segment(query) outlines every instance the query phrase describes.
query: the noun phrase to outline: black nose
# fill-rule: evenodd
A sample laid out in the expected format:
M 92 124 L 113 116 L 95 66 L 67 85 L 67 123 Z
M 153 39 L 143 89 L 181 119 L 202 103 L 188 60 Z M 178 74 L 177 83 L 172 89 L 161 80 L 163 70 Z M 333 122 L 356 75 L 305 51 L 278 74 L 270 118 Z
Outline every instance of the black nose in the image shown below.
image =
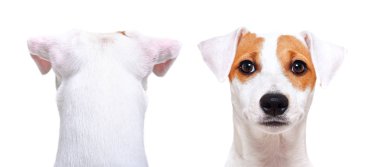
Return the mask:
M 288 106 L 288 101 L 287 97 L 281 94 L 275 94 L 271 93 L 273 94 L 265 94 L 260 100 L 260 106 L 267 115 L 276 116 L 281 115 L 287 110 Z

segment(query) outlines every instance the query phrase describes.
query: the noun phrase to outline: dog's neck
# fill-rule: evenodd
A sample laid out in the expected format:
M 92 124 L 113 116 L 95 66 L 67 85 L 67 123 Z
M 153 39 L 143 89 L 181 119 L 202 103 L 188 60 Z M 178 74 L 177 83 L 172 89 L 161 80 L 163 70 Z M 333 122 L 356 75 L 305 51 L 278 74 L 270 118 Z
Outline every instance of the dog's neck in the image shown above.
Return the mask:
M 227 163 L 226 167 L 237 167 L 235 166 L 243 167 L 307 167 L 311 166 L 308 159 L 306 151 L 305 137 L 306 118 L 290 130 L 280 134 L 268 134 L 246 122 L 246 120 L 242 120 L 234 113 L 234 138 L 229 161 Z
M 60 115 L 60 133 L 59 144 L 55 166 L 57 167 L 70 166 L 137 166 L 142 167 L 147 166 L 143 141 L 144 116 L 146 108 L 146 102 L 145 93 L 140 83 L 132 78 L 122 78 L 118 75 L 108 74 L 103 76 L 100 74 L 91 78 L 83 79 L 84 76 L 78 76 L 63 81 L 58 89 L 57 101 Z

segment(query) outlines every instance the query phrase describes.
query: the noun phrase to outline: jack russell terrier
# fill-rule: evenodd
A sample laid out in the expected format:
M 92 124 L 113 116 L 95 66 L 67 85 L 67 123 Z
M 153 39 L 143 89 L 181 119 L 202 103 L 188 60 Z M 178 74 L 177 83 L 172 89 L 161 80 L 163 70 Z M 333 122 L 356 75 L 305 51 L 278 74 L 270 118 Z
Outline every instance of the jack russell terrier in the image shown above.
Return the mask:
M 144 115 L 147 107 L 146 86 L 147 78 L 152 71 L 158 76 L 163 76 L 167 71 L 179 53 L 180 44 L 174 40 L 150 38 L 139 34 L 122 32 L 105 34 L 97 34 L 75 30 L 58 36 L 32 38 L 28 40 L 29 50 L 41 73 L 45 74 L 52 68 L 56 74 L 57 82 L 57 101 L 60 117 L 60 130 L 59 143 L 55 165 L 57 167 L 93 167 L 97 166 L 108 167 L 120 166 L 127 167 L 148 167 L 144 149 L 143 131 L 144 127 Z
M 320 41 L 308 32 L 293 35 L 273 34 L 259 34 L 251 33 L 243 28 L 224 36 L 217 37 L 201 42 L 198 46 L 207 65 L 221 82 L 229 77 L 233 110 L 234 136 L 229 158 L 226 164 L 227 167 L 310 167 L 311 165 L 307 156 L 306 149 L 305 132 L 307 115 L 312 101 L 315 83 L 317 78 L 322 86 L 326 86 L 342 62 L 345 50 L 341 47 Z

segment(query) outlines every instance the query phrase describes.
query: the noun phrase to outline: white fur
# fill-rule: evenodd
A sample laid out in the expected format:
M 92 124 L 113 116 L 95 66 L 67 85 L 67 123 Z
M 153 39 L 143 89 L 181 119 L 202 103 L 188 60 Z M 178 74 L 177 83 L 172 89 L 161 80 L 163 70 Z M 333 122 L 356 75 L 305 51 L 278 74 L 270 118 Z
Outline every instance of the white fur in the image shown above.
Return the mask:
M 257 34 L 265 39 L 260 57 L 262 68 L 260 72 L 245 83 L 241 83 L 237 78 L 232 79 L 231 84 L 231 94 L 233 109 L 234 131 L 234 139 L 229 158 L 226 165 L 228 167 L 310 167 L 311 165 L 307 156 L 306 149 L 305 132 L 307 115 L 313 98 L 313 91 L 309 88 L 302 91 L 294 87 L 287 77 L 283 73 L 281 65 L 276 55 L 277 39 L 281 34 Z M 299 34 L 293 35 L 310 48 L 315 66 L 319 66 L 318 76 L 322 78 L 321 83 L 326 82 L 330 79 L 338 67 L 342 60 L 343 54 L 342 48 L 329 45 L 329 49 L 334 50 L 333 52 L 312 49 L 320 49 L 323 47 L 315 46 L 317 42 L 311 41 L 310 34 Z M 259 124 L 267 118 L 260 106 L 260 100 L 263 95 L 274 92 L 284 94 L 289 100 L 289 105 L 287 111 L 282 115 L 287 121 L 289 125 L 278 127 L 272 127 Z M 239 28 L 235 33 L 231 33 L 223 37 L 217 37 L 202 42 L 200 47 L 203 57 L 210 57 L 214 56 L 205 50 L 215 50 L 219 47 L 226 48 L 225 44 L 231 44 L 231 40 L 223 42 L 222 40 L 240 38 L 240 32 L 247 30 Z M 234 58 L 236 51 L 236 45 L 232 51 L 225 51 L 225 55 L 219 57 Z M 228 63 L 229 68 L 220 68 L 221 72 L 212 71 L 216 74 L 228 72 L 223 78 L 227 78 L 232 62 Z M 212 61 L 206 61 L 209 67 L 214 66 Z M 319 71 L 325 68 L 331 69 L 323 72 Z M 309 43 L 313 43 L 314 47 L 310 47 Z M 323 53 L 323 56 L 315 53 Z M 327 63 L 327 66 L 325 61 L 333 61 Z M 341 55 L 333 55 L 337 53 Z M 323 59 L 318 57 L 325 57 Z
M 301 36 L 304 37 L 306 44 L 310 49 L 312 56 L 319 80 L 321 87 L 326 87 L 340 66 L 343 61 L 344 57 L 344 55 L 348 52 L 345 48 L 335 45 L 325 41 L 322 41 L 316 37 L 311 33 L 306 31 L 301 33 Z
M 161 64 L 169 61 L 171 62 L 177 57 L 180 47 L 177 41 L 150 38 L 135 34 L 129 34 L 125 36 L 119 33 L 101 34 L 96 34 L 78 31 L 74 31 L 55 37 L 39 37 L 28 40 L 28 44 L 31 55 L 37 56 L 36 62 L 44 74 L 49 70 L 41 61 L 46 61 L 50 63 L 58 79 L 57 96 L 57 101 L 60 117 L 60 133 L 58 150 L 55 165 L 57 167 L 93 167 L 97 166 L 108 167 L 122 166 L 127 167 L 148 167 L 144 149 L 143 131 L 144 127 L 144 116 L 147 105 L 145 90 L 146 79 L 156 65 L 160 65 L 163 70 L 157 72 L 161 77 L 172 64 Z
M 223 36 L 216 37 L 200 43 L 198 46 L 203 56 L 203 58 L 206 63 L 210 69 L 215 75 L 219 81 L 224 81 L 230 70 L 231 66 L 234 57 L 229 56 L 235 54 L 235 53 L 238 41 L 239 41 L 240 35 L 246 31 L 244 28 L 239 28 L 239 29 L 227 35 Z

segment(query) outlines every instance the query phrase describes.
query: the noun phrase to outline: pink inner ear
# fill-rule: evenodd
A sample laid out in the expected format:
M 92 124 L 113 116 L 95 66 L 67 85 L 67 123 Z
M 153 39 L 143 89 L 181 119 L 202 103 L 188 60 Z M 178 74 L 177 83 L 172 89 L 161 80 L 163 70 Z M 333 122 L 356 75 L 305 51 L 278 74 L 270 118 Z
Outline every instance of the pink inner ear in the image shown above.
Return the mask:
M 41 73 L 41 74 L 45 74 L 48 73 L 51 68 L 51 64 L 50 62 L 46 60 L 41 58 L 40 56 L 32 55 L 31 55 L 33 59 L 37 65 Z
M 154 65 L 153 70 L 154 74 L 157 74 L 155 75 L 162 77 L 160 76 L 164 76 L 174 61 L 176 59 L 169 59 L 169 60 L 163 63 L 158 64 Z

